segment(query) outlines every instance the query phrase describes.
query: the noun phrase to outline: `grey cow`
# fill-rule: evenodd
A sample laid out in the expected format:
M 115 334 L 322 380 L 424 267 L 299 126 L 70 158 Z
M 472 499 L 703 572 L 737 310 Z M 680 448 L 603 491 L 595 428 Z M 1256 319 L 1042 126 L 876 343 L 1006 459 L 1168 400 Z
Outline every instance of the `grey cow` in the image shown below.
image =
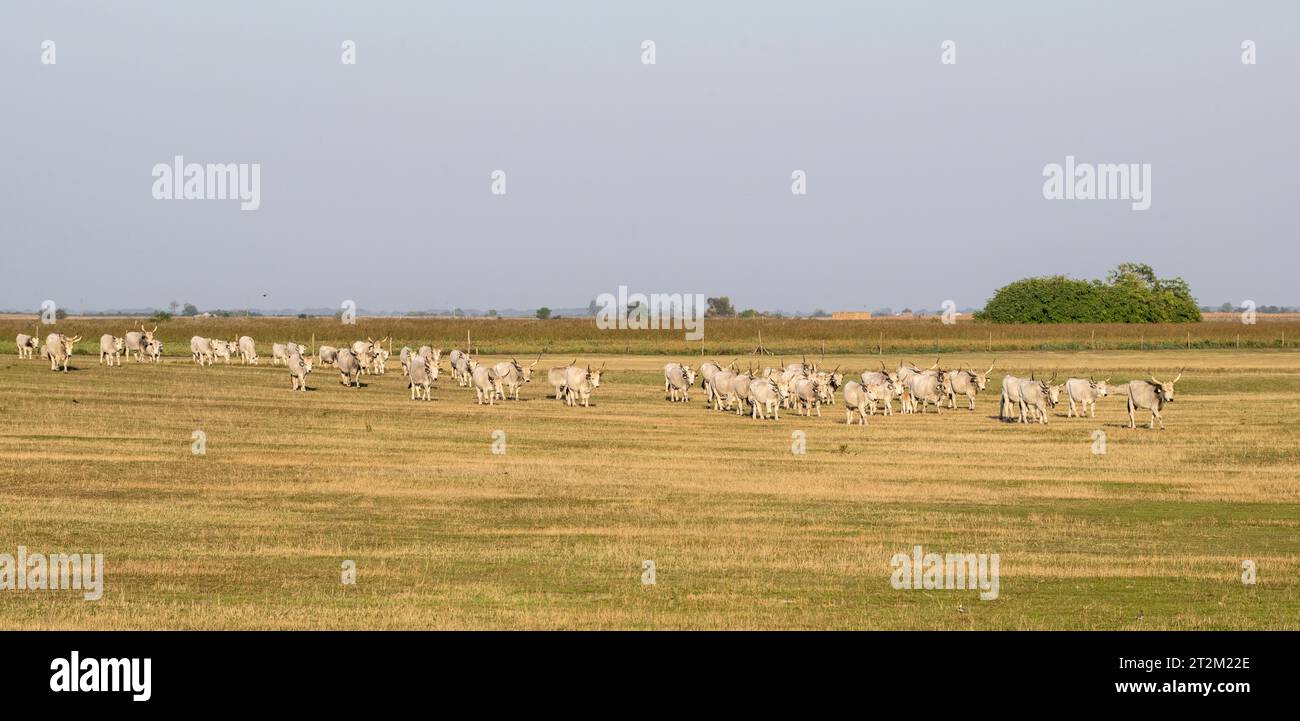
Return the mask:
M 709 361 L 702 364 L 699 373 L 701 380 L 701 386 L 705 393 L 706 397 L 705 403 L 706 407 L 711 407 L 716 401 L 716 393 L 712 384 L 713 377 L 715 373 L 722 369 L 721 365 L 713 361 Z
M 572 363 L 567 366 L 552 367 L 548 371 L 548 384 L 552 386 L 555 398 L 561 402 L 565 401 L 567 394 L 567 384 L 568 370 L 576 366 L 576 358 Z M 454 354 L 459 351 L 453 351 Z
M 210 340 L 200 336 L 194 336 L 191 340 L 191 349 L 192 361 L 199 365 L 206 365 L 210 366 L 212 364 L 214 351 Z
M 335 365 L 340 374 L 342 385 L 350 387 L 360 387 L 359 377 L 362 369 L 360 357 L 350 348 L 339 349 L 335 358 Z
M 539 361 L 541 356 L 530 365 L 523 365 L 513 358 L 508 362 L 497 363 L 493 368 L 501 382 L 501 388 L 498 392 L 503 400 L 508 397 L 518 401 L 520 388 L 523 384 L 531 382 L 532 371 Z
M 677 363 L 669 363 L 664 366 L 664 386 L 666 399 L 672 402 L 689 402 L 689 392 L 694 383 L 695 377 L 695 372 L 690 366 Z
M 25 334 L 17 334 L 16 339 L 17 350 L 19 358 L 32 359 L 36 350 L 38 350 L 41 344 L 38 337 Z
M 1064 385 L 1069 405 L 1067 417 L 1082 416 L 1087 413 L 1091 417 L 1095 417 L 1096 399 L 1108 396 L 1109 390 L 1107 385 L 1109 378 L 1099 382 L 1091 379 L 1069 378 Z
M 237 343 L 239 354 L 243 364 L 258 364 L 258 359 L 255 341 L 249 336 L 240 336 Z
M 477 401 L 481 405 L 486 401 L 488 405 L 494 405 L 495 396 L 502 393 L 501 378 L 492 367 L 485 365 L 476 365 L 471 372 L 471 378 Z
M 323 366 L 328 366 L 336 364 L 337 357 L 339 350 L 335 347 L 327 345 L 322 345 L 317 350 L 317 362 Z
M 70 337 L 57 333 L 52 333 L 47 336 L 42 352 L 44 357 L 48 358 L 51 363 L 51 371 L 61 370 L 66 373 L 69 366 L 69 362 L 74 350 L 75 343 L 81 340 L 81 336 Z
M 1161 430 L 1164 430 L 1163 418 L 1161 413 L 1165 404 L 1174 402 L 1175 390 L 1174 386 L 1181 378 L 1184 370 L 1180 370 L 1174 380 L 1166 383 L 1158 380 L 1152 374 L 1149 381 L 1138 380 L 1130 381 L 1127 385 L 1128 394 L 1127 409 L 1130 421 L 1130 428 L 1135 428 L 1135 412 L 1139 409 L 1150 410 L 1152 415 L 1148 428 L 1154 429 L 1156 422 L 1159 422 Z
M 574 407 L 580 403 L 585 407 L 589 407 L 591 397 L 595 389 L 599 388 L 604 365 L 593 371 L 589 365 L 585 370 L 576 366 L 566 368 L 565 393 L 566 405 Z
M 414 355 L 409 359 L 407 369 L 408 383 L 411 393 L 411 400 L 421 399 L 425 401 L 431 400 L 431 389 L 433 382 L 437 377 L 437 367 L 433 365 L 432 369 L 427 365 L 424 356 Z
M 860 418 L 861 424 L 865 427 L 867 423 L 868 408 L 874 414 L 875 403 L 861 384 L 855 381 L 848 381 L 843 388 L 846 416 L 846 425 L 853 425 L 855 412 Z
M 982 372 L 977 371 L 973 368 L 963 369 L 948 372 L 945 387 L 950 409 L 956 409 L 956 396 L 961 395 L 966 397 L 968 401 L 968 410 L 975 411 L 975 397 L 978 392 L 986 389 L 988 375 L 994 367 L 995 360 L 986 371 Z
M 116 337 L 110 334 L 103 334 L 100 340 L 100 349 L 99 364 L 104 365 L 106 361 L 108 366 L 121 365 L 121 356 L 125 351 L 126 346 L 124 338 Z
M 143 324 L 139 324 L 140 331 L 130 331 L 125 334 L 124 339 L 126 346 L 127 355 L 134 355 L 136 361 L 140 362 L 147 353 L 149 344 L 155 339 L 155 335 L 157 328 L 156 324 L 153 330 L 146 329 Z
M 1027 423 L 1026 417 L 1035 419 L 1041 424 L 1047 424 L 1048 411 L 1059 403 L 1059 392 L 1062 386 L 1053 384 L 1054 378 L 1044 381 L 1034 379 L 1031 373 L 1031 379 L 1018 379 L 1019 415 L 1019 423 Z
M 291 390 L 307 392 L 306 379 L 307 375 L 312 371 L 313 365 L 311 359 L 304 359 L 301 354 L 295 353 L 289 357 L 287 365 L 289 370 L 292 385 Z
M 779 420 L 779 410 L 783 401 L 789 394 L 788 387 L 774 374 L 751 381 L 749 396 L 752 408 L 752 417 L 756 419 L 767 419 L 770 415 L 775 420 Z

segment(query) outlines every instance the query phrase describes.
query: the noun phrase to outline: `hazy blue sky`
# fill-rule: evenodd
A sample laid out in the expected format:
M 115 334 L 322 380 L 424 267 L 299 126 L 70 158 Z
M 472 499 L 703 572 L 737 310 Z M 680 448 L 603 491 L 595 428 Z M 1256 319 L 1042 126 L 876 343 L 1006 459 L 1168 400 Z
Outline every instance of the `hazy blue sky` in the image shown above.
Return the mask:
M 1297 234 L 1300 2 L 968 2 L 487 2 L 64 2 L 8 0 L 0 5 L 0 207 L 1 307 L 36 308 L 45 297 L 73 307 L 163 306 L 173 299 L 211 308 L 336 306 L 347 297 L 368 308 L 570 306 L 626 284 L 634 291 L 727 294 L 740 307 L 828 309 L 982 304 L 995 288 L 1021 276 L 1059 273 L 1096 278 L 1124 259 L 1152 263 L 1160 274 L 1186 277 L 1201 301 L 1299 304 Z M 1042 168 L 1068 155 L 1080 161 L 1153 164 L 1153 207 L 1137 213 L 1124 201 L 1044 201 Z M 157 201 L 151 196 L 153 166 L 178 154 L 200 163 L 261 163 L 261 209 L 242 213 L 234 201 Z M 491 196 L 489 175 L 496 168 L 508 172 L 508 195 Z M 808 195 L 792 196 L 790 173 L 807 171 Z M 940 44 L 957 42 L 957 65 L 940 64 Z M 357 65 L 339 62 L 344 39 L 357 42 Z M 57 43 L 57 65 L 40 64 L 43 40 Z M 657 43 L 657 65 L 642 65 L 640 44 Z M 1257 43 L 1258 64 L 1242 65 L 1240 45 Z

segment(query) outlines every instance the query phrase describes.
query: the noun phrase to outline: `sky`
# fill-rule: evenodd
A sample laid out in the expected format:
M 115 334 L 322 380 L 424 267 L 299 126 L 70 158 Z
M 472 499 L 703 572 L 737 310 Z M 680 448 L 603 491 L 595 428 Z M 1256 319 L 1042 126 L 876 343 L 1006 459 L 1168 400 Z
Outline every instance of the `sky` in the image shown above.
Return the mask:
M 625 285 L 633 292 L 729 295 L 737 307 L 845 310 L 982 305 L 998 287 L 1021 277 L 1056 274 L 1098 279 L 1121 261 L 1149 262 L 1161 276 L 1186 278 L 1200 302 L 1299 305 L 1297 233 L 1300 2 L 1287 1 L 901 2 L 608 2 L 312 2 L 112 3 L 10 0 L 0 4 L 0 256 L 6 269 L 0 308 L 37 308 L 45 298 L 75 309 L 163 307 L 173 300 L 206 308 L 337 307 L 343 299 L 385 309 L 573 307 Z M 246 212 L 233 200 L 155 200 L 153 168 L 179 155 L 187 162 L 260 164 L 260 207 Z M 1043 168 L 1068 156 L 1080 163 L 1151 164 L 1151 208 L 1140 212 L 1120 200 L 1047 200 Z M 806 173 L 806 194 L 791 193 L 795 170 Z M 505 195 L 491 192 L 495 170 L 505 171 Z M 1255 42 L 1256 64 L 1241 62 L 1246 40 Z M 355 65 L 341 62 L 347 40 L 355 43 Z M 642 62 L 645 40 L 654 41 L 655 64 Z M 46 40 L 54 41 L 55 64 L 42 63 Z M 955 44 L 955 64 L 940 61 L 948 40 Z

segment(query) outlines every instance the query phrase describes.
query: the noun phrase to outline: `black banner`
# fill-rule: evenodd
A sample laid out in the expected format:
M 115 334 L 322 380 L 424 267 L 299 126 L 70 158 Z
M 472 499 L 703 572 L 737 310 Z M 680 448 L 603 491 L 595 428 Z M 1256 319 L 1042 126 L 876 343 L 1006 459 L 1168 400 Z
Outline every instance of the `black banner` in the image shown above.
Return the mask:
M 622 698 L 626 704 L 650 703 L 642 693 L 665 699 L 686 694 L 730 694 L 730 703 L 760 707 L 778 701 L 795 707 L 813 691 L 819 703 L 842 697 L 860 703 L 877 697 L 914 698 L 926 711 L 990 709 L 989 702 L 1011 704 L 1040 699 L 1060 706 L 1183 707 L 1189 704 L 1278 702 L 1293 688 L 1295 633 L 1188 632 L 1110 633 L 1066 632 L 662 633 L 288 632 L 11 632 L 0 635 L 0 666 L 7 702 L 55 711 L 67 707 L 121 707 L 132 711 L 273 708 L 338 710 L 352 706 L 372 708 L 430 701 L 516 705 L 558 694 Z

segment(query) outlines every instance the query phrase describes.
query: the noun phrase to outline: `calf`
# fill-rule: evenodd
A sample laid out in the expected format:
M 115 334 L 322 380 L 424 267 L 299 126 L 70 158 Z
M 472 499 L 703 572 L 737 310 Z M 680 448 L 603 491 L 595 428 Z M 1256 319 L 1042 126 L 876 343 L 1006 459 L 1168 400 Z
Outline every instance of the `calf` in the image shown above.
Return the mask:
M 17 349 L 19 358 L 33 359 L 34 353 L 41 345 L 39 338 L 35 336 L 31 336 L 24 334 L 17 334 L 16 339 Z

